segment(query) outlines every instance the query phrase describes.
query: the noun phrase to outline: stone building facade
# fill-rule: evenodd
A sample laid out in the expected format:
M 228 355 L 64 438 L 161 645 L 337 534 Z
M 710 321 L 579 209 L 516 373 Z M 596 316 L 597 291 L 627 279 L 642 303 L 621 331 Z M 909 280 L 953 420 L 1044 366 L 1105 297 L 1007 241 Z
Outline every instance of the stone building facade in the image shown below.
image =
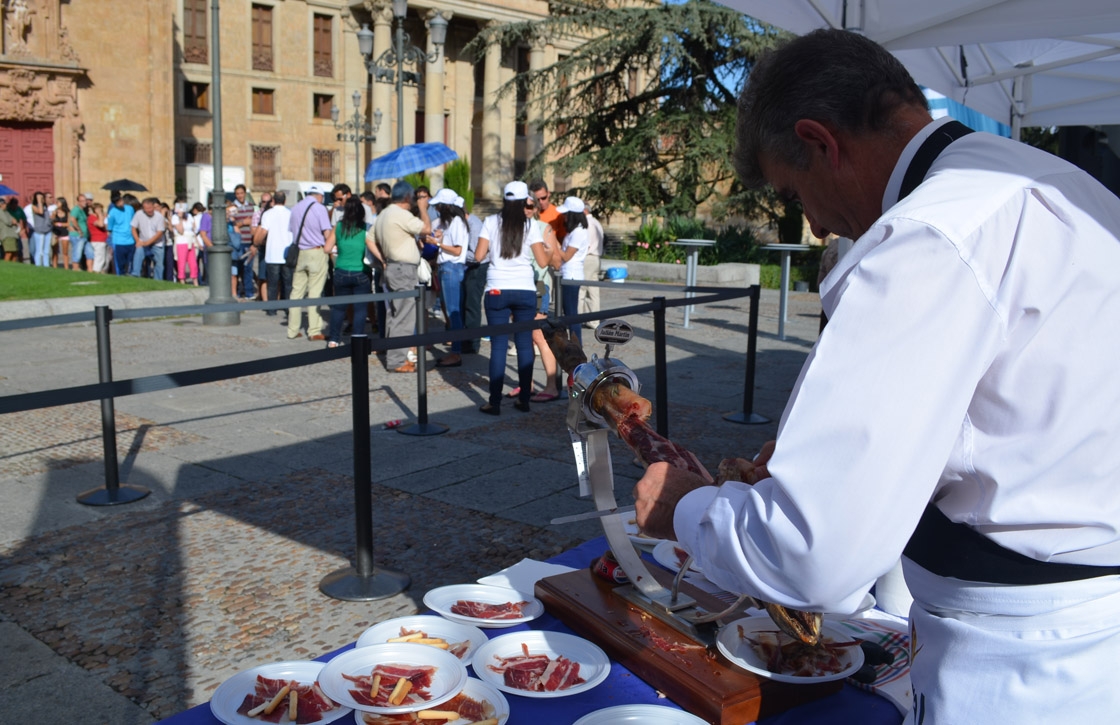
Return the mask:
M 244 168 L 250 189 L 271 190 L 281 179 L 353 182 L 369 161 L 395 148 L 399 123 L 406 143 L 440 140 L 471 161 L 474 188 L 481 198 L 498 198 L 502 184 L 519 174 L 543 141 L 523 98 L 513 94 L 498 99 L 497 89 L 521 70 L 544 67 L 572 49 L 573 42 L 542 39 L 518 48 L 490 47 L 476 58 L 465 48 L 487 24 L 546 17 L 550 6 L 543 0 L 413 0 L 404 24 L 412 44 L 434 55 L 428 23 L 437 13 L 448 21 L 447 43 L 434 61 L 405 66 L 404 120 L 398 118 L 393 68 L 369 70 L 359 50 L 357 33 L 365 25 L 374 32 L 373 60 L 392 46 L 395 23 L 389 0 L 222 0 L 220 7 L 220 89 L 212 87 L 212 0 L 0 0 L 3 32 L 0 59 L 0 176 L 24 198 L 41 189 L 72 199 L 78 191 L 95 191 L 110 180 L 126 177 L 144 183 L 154 194 L 167 199 L 183 188 L 185 165 L 213 161 L 213 97 L 220 91 L 223 165 Z M 339 140 L 330 106 L 338 106 L 339 124 L 354 117 L 353 92 L 360 92 L 359 115 L 371 123 L 378 109 L 383 119 L 375 140 L 356 145 Z M 441 184 L 439 169 L 432 171 L 434 188 Z

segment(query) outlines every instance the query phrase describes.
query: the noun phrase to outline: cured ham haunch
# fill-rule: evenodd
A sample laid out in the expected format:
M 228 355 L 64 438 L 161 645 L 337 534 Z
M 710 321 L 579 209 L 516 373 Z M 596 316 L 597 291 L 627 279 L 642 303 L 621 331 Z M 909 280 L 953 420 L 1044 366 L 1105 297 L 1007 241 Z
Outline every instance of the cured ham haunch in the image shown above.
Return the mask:
M 471 618 L 493 620 L 517 619 L 524 617 L 523 608 L 530 602 L 524 601 L 495 604 L 466 600 L 458 600 L 450 609 L 451 613 Z
M 387 707 L 408 703 L 421 703 L 430 699 L 429 688 L 437 668 L 429 666 L 413 666 L 393 664 L 382 664 L 376 666 L 369 675 L 350 675 L 343 673 L 342 677 L 358 686 L 348 691 L 355 701 L 363 705 Z M 401 677 L 409 681 L 410 689 L 401 702 L 395 703 L 389 701 Z M 375 695 L 371 696 L 375 680 L 379 683 Z
M 503 658 L 495 655 L 498 665 L 487 665 L 488 669 L 496 673 L 502 674 L 506 685 L 513 688 L 530 691 L 563 691 L 586 681 L 579 676 L 580 665 L 560 655 L 554 660 L 545 654 L 530 654 L 527 645 L 522 643 L 522 655 Z
M 245 716 L 252 710 L 272 701 L 283 688 L 287 687 L 297 695 L 297 717 L 294 721 L 287 718 L 289 707 L 286 699 L 268 715 L 262 713 L 250 717 L 269 723 L 293 722 L 300 725 L 321 721 L 323 713 L 340 707 L 324 694 L 316 683 L 304 684 L 289 680 L 268 678 L 258 675 L 256 681 L 254 692 L 247 694 L 237 712 Z
M 597 386 L 592 394 L 591 407 L 598 412 L 608 421 L 613 420 L 618 421 L 626 419 L 632 416 L 640 420 L 647 420 L 653 410 L 650 401 L 634 392 L 626 385 L 615 382 L 607 382 Z
M 709 483 L 714 482 L 712 477 L 692 452 L 660 435 L 649 426 L 640 414 L 629 414 L 622 417 L 612 417 L 612 412 L 617 415 L 616 406 L 606 406 L 596 409 L 642 462 L 646 466 L 656 462 L 664 462 L 675 468 L 693 472 Z M 806 645 L 815 645 L 820 637 L 822 619 L 821 614 L 790 609 L 780 605 L 763 602 L 766 611 L 782 631 Z M 599 386 L 625 387 L 618 383 L 606 382 Z

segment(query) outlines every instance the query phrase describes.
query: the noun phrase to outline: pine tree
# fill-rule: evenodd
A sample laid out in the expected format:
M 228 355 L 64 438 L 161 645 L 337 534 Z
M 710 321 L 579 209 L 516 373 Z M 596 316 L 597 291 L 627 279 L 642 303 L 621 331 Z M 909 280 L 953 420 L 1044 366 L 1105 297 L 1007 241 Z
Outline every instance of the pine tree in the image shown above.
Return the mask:
M 666 215 L 692 215 L 700 204 L 722 199 L 735 180 L 729 157 L 734 144 L 735 98 L 753 61 L 780 37 L 779 32 L 723 6 L 704 0 L 672 4 L 636 4 L 622 0 L 568 0 L 552 3 L 553 15 L 543 20 L 492 27 L 474 42 L 479 53 L 487 42 L 501 42 L 505 48 L 541 35 L 548 37 L 575 36 L 590 39 L 549 67 L 520 74 L 501 89 L 507 95 L 523 87 L 538 108 L 553 139 L 530 163 L 530 176 L 548 168 L 563 176 L 586 173 L 586 183 L 572 191 L 588 200 L 603 214 L 620 211 Z M 631 87 L 639 69 L 647 80 L 642 88 Z M 735 197 L 750 204 L 753 197 L 739 193 Z

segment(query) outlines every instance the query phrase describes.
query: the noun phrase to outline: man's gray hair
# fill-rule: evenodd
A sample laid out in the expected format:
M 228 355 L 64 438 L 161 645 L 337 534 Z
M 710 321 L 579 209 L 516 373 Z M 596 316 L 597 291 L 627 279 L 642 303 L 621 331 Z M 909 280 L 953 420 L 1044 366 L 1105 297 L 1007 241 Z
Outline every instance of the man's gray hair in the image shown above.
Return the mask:
M 808 151 L 793 129 L 797 120 L 810 119 L 852 134 L 889 132 L 895 109 L 909 105 L 927 109 L 925 97 L 901 62 L 878 44 L 854 32 L 842 30 L 818 30 L 798 37 L 763 55 L 752 68 L 738 101 L 737 146 L 733 154 L 733 163 L 743 183 L 749 187 L 762 187 L 766 182 L 760 168 L 760 155 L 764 153 L 775 161 L 803 171 L 809 164 Z
M 395 183 L 392 187 L 390 201 L 393 203 L 410 202 L 414 194 L 414 188 L 409 182 L 401 180 Z
M 279 190 L 272 195 L 272 199 L 274 203 L 281 206 L 285 204 L 286 200 L 286 192 Z

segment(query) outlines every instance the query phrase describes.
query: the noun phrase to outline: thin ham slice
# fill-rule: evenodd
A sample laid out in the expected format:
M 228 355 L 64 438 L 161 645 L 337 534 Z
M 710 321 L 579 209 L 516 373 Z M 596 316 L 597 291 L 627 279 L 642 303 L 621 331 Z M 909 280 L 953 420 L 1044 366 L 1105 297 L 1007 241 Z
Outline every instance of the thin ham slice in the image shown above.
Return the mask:
M 498 620 L 523 618 L 523 609 L 529 602 L 525 601 L 494 604 L 468 600 L 458 600 L 450 609 L 451 613 L 477 619 Z
M 320 721 L 324 712 L 338 708 L 336 704 L 321 691 L 316 683 L 304 684 L 294 681 L 268 678 L 258 675 L 254 691 L 246 696 L 237 712 L 244 715 L 256 707 L 272 700 L 283 687 L 287 686 L 297 693 L 297 725 L 304 725 Z M 288 704 L 285 700 L 269 715 L 261 714 L 254 717 L 262 722 L 279 723 L 283 720 L 287 721 Z

